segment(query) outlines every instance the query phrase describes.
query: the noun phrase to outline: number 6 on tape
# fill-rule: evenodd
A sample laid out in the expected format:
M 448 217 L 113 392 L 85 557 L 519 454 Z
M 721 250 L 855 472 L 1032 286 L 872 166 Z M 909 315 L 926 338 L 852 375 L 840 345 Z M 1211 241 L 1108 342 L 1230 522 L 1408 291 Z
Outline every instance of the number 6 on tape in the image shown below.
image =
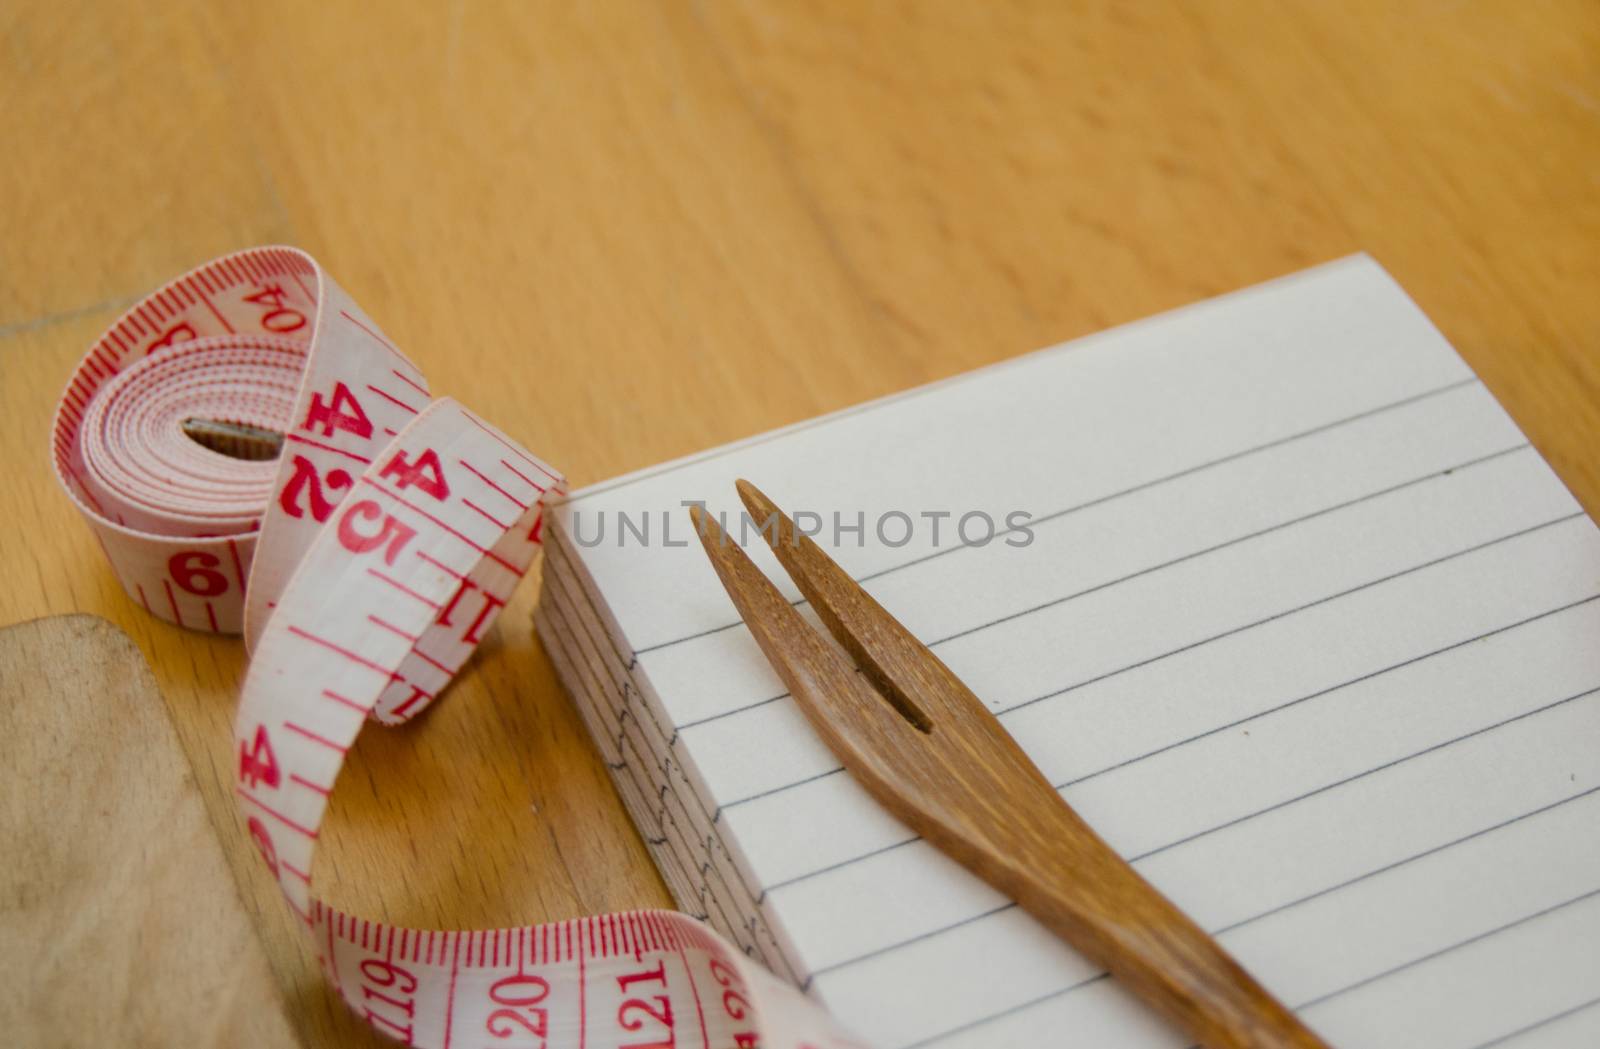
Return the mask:
M 833 1049 L 854 1045 L 819 1008 L 741 955 L 699 922 L 672 911 L 636 911 L 524 928 L 469 932 L 398 929 L 337 912 L 310 894 L 313 855 L 328 798 L 348 750 L 367 718 L 399 724 L 437 698 L 482 637 L 535 556 L 545 500 L 563 493 L 560 475 L 454 400 L 432 399 L 424 376 L 307 254 L 289 248 L 260 248 L 217 259 L 155 292 L 118 320 L 79 363 L 56 414 L 52 452 L 58 476 L 97 534 L 125 589 L 153 613 L 188 628 L 245 633 L 252 652 L 235 724 L 236 790 L 247 833 L 308 933 L 318 957 L 342 997 L 377 1029 L 408 1045 L 626 1049 L 747 1047 Z M 283 434 L 281 454 L 234 456 L 196 442 L 184 428 L 196 420 L 229 432 Z

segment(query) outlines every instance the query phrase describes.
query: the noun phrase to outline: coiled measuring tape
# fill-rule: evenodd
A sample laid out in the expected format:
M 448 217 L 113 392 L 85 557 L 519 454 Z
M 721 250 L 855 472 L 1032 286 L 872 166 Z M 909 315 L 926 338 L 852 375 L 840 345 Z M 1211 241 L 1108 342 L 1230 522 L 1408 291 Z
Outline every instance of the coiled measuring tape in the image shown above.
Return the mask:
M 423 374 L 307 253 L 270 246 L 224 256 L 176 279 L 129 310 L 94 344 L 75 370 L 54 419 L 52 451 L 58 477 L 93 529 L 125 590 L 155 616 L 192 629 L 244 634 L 251 656 L 236 720 L 237 792 L 243 823 L 341 997 L 377 1029 L 406 1044 L 425 1047 L 539 1047 L 543 1049 L 749 1049 L 838 1049 L 855 1045 L 819 1008 L 690 917 L 670 911 L 637 911 L 492 932 L 399 929 L 336 911 L 310 894 L 313 854 L 333 783 L 364 720 L 404 723 L 440 695 L 506 602 L 537 551 L 543 507 L 564 490 L 561 475 L 448 397 L 433 399 Z

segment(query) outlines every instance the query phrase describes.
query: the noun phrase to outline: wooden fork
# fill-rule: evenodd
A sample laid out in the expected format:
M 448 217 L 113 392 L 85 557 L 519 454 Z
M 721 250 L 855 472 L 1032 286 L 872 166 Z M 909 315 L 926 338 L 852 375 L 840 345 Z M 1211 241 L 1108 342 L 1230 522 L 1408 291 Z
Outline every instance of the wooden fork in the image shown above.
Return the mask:
M 780 561 L 828 629 L 853 657 L 861 672 L 817 633 L 701 506 L 689 509 L 712 565 L 755 638 L 820 736 L 869 793 L 909 827 L 1003 893 L 1208 1049 L 1327 1049 L 1327 1045 L 1254 980 L 1220 945 L 1140 876 L 1074 812 L 986 707 L 934 654 L 888 613 L 752 484 L 740 480 L 737 491 Z

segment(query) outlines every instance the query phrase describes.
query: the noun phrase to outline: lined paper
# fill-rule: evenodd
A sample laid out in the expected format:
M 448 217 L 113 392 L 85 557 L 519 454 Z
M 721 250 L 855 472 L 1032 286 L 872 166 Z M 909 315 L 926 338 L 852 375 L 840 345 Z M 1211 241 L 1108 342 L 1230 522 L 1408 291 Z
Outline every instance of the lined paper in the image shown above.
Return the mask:
M 872 1043 L 885 1046 L 1183 1046 L 1185 1042 L 1008 901 L 932 849 L 870 800 L 819 742 L 742 625 L 689 531 L 683 499 L 738 518 L 733 479 L 748 476 L 787 509 L 820 512 L 833 556 L 962 677 L 1101 835 L 1337 1046 L 1447 1047 L 1600 1045 L 1600 532 L 1466 366 L 1380 266 L 1358 257 L 575 493 L 552 520 L 539 627 L 678 900 L 825 1003 Z M 1031 514 L 1030 545 L 952 543 L 953 521 L 972 511 Z M 925 526 L 903 547 L 881 542 L 871 523 L 891 511 L 950 513 L 937 545 Z M 833 512 L 866 520 L 864 541 L 831 544 Z M 650 543 L 616 541 L 619 514 L 650 518 Z M 754 533 L 747 548 L 794 601 L 800 597 Z

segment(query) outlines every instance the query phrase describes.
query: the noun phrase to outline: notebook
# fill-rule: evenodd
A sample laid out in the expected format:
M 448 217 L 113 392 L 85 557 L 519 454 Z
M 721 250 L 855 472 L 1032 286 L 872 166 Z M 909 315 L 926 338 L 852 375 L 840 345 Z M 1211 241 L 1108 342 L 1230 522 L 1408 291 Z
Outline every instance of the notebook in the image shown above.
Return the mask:
M 678 902 L 821 1002 L 874 1046 L 1184 1046 L 1186 1041 L 1004 898 L 918 839 L 869 798 L 818 740 L 741 623 L 692 534 L 683 501 L 702 500 L 740 535 L 735 477 L 751 478 L 796 519 L 984 700 L 1067 799 L 1107 841 L 1335 1046 L 1419 1048 L 1600 1046 L 1600 532 L 1494 399 L 1396 283 L 1371 259 L 1359 256 L 575 492 L 549 522 L 538 629 Z M 815 622 L 753 527 L 744 545 Z

